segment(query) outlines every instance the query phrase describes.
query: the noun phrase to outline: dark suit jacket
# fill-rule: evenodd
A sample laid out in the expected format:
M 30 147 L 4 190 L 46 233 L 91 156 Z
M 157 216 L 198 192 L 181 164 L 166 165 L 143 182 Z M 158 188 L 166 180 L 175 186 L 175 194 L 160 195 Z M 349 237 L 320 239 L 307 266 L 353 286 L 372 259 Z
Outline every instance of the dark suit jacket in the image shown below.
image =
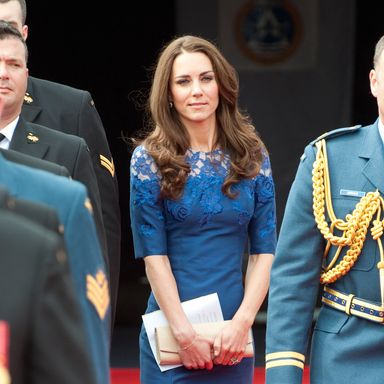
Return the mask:
M 6 150 L 0 147 L 0 153 L 8 160 L 20 164 L 47 171 L 61 176 L 70 177 L 69 171 L 63 166 L 44 160 L 10 149 Z
M 28 121 L 46 126 L 52 129 L 83 137 L 89 147 L 100 193 L 103 219 L 107 240 L 111 281 L 111 290 L 112 304 L 116 303 L 120 266 L 120 248 L 121 234 L 120 213 L 117 180 L 112 157 L 102 122 L 89 92 L 64 85 L 29 76 L 27 92 L 21 114 Z
M 95 376 L 89 357 L 84 329 L 61 238 L 54 233 L 27 219 L 0 208 L 0 240 L 1 246 L 0 269 L 0 319 L 6 321 L 10 327 L 9 367 L 12 384 L 75 384 L 94 384 Z
M 10 144 L 10 149 L 58 164 L 68 169 L 72 178 L 83 183 L 87 188 L 90 199 L 92 204 L 96 226 L 105 259 L 108 267 L 108 262 L 105 232 L 102 219 L 100 197 L 96 178 L 91 161 L 88 148 L 85 142 L 82 138 L 53 130 L 43 126 L 27 122 L 20 116 Z

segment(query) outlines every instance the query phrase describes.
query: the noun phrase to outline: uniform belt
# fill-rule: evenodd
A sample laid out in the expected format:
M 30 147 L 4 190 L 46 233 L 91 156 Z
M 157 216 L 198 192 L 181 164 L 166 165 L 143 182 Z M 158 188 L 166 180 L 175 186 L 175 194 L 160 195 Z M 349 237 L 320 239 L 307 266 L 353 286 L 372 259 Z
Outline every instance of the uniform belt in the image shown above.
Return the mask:
M 352 294 L 348 295 L 335 290 L 325 286 L 322 297 L 322 302 L 327 305 L 333 308 L 344 312 L 348 315 L 352 315 L 366 319 L 371 321 L 380 323 L 384 323 L 384 307 L 374 304 L 362 299 L 358 298 Z

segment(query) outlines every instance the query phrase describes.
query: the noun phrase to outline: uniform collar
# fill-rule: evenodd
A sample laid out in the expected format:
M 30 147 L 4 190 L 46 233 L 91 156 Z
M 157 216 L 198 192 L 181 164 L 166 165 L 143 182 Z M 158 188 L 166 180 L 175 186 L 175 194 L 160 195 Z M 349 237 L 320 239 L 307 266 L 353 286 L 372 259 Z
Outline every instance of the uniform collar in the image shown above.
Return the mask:
M 384 145 L 384 125 L 380 118 L 378 120 L 378 128 L 381 139 Z

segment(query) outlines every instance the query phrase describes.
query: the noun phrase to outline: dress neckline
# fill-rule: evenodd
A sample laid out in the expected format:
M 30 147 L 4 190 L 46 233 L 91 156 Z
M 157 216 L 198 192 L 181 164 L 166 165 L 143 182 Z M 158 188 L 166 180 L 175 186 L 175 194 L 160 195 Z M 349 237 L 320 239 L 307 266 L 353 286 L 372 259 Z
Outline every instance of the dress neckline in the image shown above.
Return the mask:
M 219 147 L 209 151 L 204 151 L 196 149 L 189 147 L 187 151 L 188 151 L 193 154 L 195 154 L 199 153 L 208 155 L 210 154 L 214 154 L 222 152 L 221 148 L 219 148 Z

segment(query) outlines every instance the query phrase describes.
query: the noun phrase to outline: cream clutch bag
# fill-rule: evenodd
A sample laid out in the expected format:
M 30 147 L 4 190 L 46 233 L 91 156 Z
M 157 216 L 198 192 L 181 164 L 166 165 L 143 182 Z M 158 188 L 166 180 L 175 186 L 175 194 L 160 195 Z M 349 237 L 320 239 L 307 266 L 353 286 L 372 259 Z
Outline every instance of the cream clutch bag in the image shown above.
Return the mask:
M 179 353 L 179 346 L 172 333 L 169 326 L 161 326 L 155 328 L 155 335 L 157 354 L 158 361 L 160 365 L 176 365 L 181 363 Z M 228 321 L 219 321 L 221 322 L 200 323 L 192 324 L 193 328 L 195 329 L 196 333 L 203 337 L 213 341 L 215 337 Z M 245 352 L 244 357 L 254 357 L 253 339 L 252 332 L 250 329 L 248 341 Z

